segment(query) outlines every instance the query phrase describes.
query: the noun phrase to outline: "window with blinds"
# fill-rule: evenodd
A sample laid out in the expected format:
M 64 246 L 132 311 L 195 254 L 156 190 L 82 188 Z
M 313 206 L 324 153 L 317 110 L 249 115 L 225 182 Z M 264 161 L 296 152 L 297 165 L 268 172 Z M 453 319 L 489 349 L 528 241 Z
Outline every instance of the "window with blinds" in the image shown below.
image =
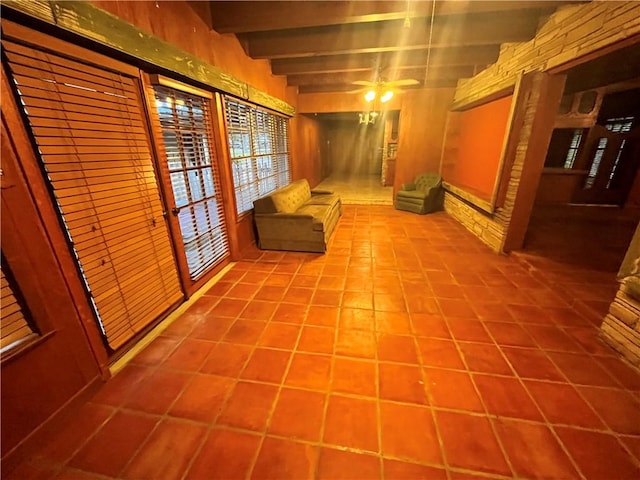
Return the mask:
M 122 73 L 95 67 L 45 50 L 3 40 L 2 45 L 14 83 L 35 141 L 40 159 L 101 329 L 109 346 L 115 350 L 183 298 L 174 257 L 153 166 L 137 80 Z
M 9 280 L 11 276 L 5 263 L 3 258 L 0 270 L 0 300 L 1 304 L 0 327 L 0 353 L 4 353 L 14 348 L 33 336 L 37 334 L 27 320 L 26 310 L 19 300 L 19 296 L 14 282 Z
M 251 210 L 253 206 L 253 201 L 269 193 L 290 183 L 290 167 L 288 147 L 288 119 L 259 108 L 225 96 L 225 112 L 229 150 L 231 160 L 238 214 Z
M 224 212 L 214 144 L 210 136 L 211 119 L 208 99 L 162 86 L 154 86 L 155 98 L 166 160 L 176 206 L 174 213 L 178 217 L 189 273 L 192 280 L 196 280 L 227 256 L 229 252 L 227 233 L 224 222 Z

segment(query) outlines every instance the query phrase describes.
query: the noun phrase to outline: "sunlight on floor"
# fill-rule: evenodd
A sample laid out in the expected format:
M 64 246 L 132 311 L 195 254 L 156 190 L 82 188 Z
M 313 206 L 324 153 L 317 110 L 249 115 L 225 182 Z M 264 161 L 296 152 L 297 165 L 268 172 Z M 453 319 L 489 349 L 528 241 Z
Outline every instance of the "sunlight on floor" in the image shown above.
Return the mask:
M 317 189 L 330 190 L 340 195 L 343 204 L 352 205 L 393 205 L 393 186 L 385 187 L 381 185 L 380 175 L 361 175 L 335 174 L 328 177 L 315 187 Z

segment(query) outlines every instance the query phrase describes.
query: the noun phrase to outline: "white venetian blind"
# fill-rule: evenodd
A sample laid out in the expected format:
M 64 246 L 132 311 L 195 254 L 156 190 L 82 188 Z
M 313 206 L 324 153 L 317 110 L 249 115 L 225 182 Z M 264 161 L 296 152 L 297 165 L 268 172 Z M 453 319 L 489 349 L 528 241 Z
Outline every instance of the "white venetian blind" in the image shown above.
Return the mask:
M 229 97 L 225 97 L 225 114 L 230 158 L 231 158 L 238 214 L 251 210 L 253 206 L 253 201 L 269 193 L 290 183 L 290 167 L 288 147 L 288 119 L 255 106 L 244 103 Z
M 109 346 L 116 349 L 182 298 L 182 294 L 152 162 L 148 140 L 144 125 L 137 80 L 121 73 L 95 67 L 54 53 L 4 40 L 2 45 L 21 101 L 35 140 L 43 167 L 76 257 L 99 322 Z
M 176 206 L 175 214 L 178 217 L 190 278 L 196 280 L 229 255 L 228 239 L 224 220 L 224 210 L 214 142 L 211 138 L 211 119 L 208 99 L 163 86 L 155 86 L 154 91 L 159 124 L 158 135 L 163 139 L 164 155 L 169 174 Z

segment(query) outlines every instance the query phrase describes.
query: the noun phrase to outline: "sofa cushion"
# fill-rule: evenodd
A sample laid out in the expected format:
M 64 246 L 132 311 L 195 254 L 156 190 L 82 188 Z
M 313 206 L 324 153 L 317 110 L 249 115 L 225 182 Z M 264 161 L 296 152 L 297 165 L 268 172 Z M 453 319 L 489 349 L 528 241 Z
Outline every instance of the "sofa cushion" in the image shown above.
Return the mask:
M 410 198 L 423 200 L 428 194 L 428 192 L 427 191 L 419 190 L 415 190 L 405 191 L 401 190 L 397 192 L 397 198 Z
M 318 231 L 324 231 L 324 224 L 330 215 L 332 207 L 328 205 L 308 205 L 308 204 L 301 207 L 296 213 L 299 214 L 311 215 L 314 219 L 313 224 L 313 230 Z
M 417 176 L 415 180 L 416 189 L 424 191 L 428 190 L 434 187 L 439 187 L 441 184 L 441 178 L 439 174 L 433 173 L 424 173 Z
M 319 194 L 317 195 L 312 195 L 310 199 L 305 203 L 308 205 L 334 205 L 340 201 L 339 195 L 333 194 Z
M 309 185 L 306 179 L 302 179 L 292 183 L 289 185 L 271 194 L 271 198 L 275 207 L 277 212 L 282 213 L 294 213 L 311 198 Z
M 254 201 L 254 219 L 258 236 L 258 245 L 263 249 L 321 252 L 326 252 L 328 239 L 335 228 L 342 213 L 340 197 L 330 192 L 322 192 L 314 191 L 312 195 L 308 182 L 302 179 L 274 192 Z

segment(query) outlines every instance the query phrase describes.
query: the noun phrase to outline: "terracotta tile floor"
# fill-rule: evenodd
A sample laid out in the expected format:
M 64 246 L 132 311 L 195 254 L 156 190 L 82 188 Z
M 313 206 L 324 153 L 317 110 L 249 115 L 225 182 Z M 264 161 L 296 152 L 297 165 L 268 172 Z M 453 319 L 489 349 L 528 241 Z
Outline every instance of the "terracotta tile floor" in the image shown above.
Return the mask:
M 498 256 L 444 213 L 420 216 L 379 206 L 347 206 L 326 255 L 256 251 L 237 264 L 210 290 L 102 388 L 47 445 L 13 473 L 12 478 L 275 479 L 335 478 L 340 479 L 586 478 L 611 479 L 640 478 L 640 375 L 599 340 L 597 327 L 615 288 L 613 273 L 581 270 L 530 256 Z

